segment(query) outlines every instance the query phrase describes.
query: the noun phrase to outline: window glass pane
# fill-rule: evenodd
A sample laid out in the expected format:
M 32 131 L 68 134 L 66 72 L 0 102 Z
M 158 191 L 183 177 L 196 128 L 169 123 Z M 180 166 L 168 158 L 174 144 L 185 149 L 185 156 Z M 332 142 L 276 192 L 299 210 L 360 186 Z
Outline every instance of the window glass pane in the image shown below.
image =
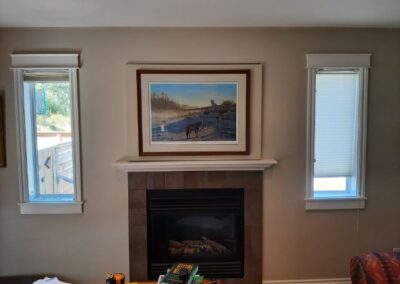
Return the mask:
M 47 80 L 43 79 L 36 81 L 30 77 L 24 82 L 25 98 L 25 112 L 26 140 L 28 163 L 28 171 L 29 197 L 31 201 L 53 200 L 68 201 L 74 198 L 74 171 L 72 135 L 72 106 L 70 84 L 68 80 Z
M 314 191 L 346 191 L 347 189 L 347 178 L 345 177 L 335 177 L 333 178 L 314 178 Z
M 350 71 L 319 71 L 316 76 L 315 111 L 315 127 L 314 148 L 315 154 L 314 177 L 348 177 L 353 175 L 356 152 L 356 146 L 358 123 L 359 80 L 359 73 Z

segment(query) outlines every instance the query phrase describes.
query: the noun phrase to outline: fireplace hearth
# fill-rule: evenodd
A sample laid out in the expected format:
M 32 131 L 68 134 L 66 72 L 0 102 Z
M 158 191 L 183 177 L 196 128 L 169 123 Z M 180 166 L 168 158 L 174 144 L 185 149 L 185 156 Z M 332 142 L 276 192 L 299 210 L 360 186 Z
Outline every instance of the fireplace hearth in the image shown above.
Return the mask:
M 147 195 L 148 275 L 149 279 L 155 279 L 175 262 L 190 262 L 199 264 L 199 273 L 209 278 L 243 278 L 244 233 L 244 222 L 243 189 L 195 189 L 167 190 L 147 190 Z

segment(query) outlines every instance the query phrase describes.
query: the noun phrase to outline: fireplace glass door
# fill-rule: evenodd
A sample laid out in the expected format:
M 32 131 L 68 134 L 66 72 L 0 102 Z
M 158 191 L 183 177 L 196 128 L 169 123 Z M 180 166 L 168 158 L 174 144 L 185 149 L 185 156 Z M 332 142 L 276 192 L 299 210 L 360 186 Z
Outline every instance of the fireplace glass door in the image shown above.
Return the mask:
M 148 245 L 149 277 L 154 278 L 163 273 L 167 267 L 177 262 L 189 262 L 199 264 L 200 273 L 207 277 L 230 278 L 243 276 L 243 258 L 244 250 L 243 246 L 244 240 L 243 189 L 218 189 L 186 190 L 148 190 Z

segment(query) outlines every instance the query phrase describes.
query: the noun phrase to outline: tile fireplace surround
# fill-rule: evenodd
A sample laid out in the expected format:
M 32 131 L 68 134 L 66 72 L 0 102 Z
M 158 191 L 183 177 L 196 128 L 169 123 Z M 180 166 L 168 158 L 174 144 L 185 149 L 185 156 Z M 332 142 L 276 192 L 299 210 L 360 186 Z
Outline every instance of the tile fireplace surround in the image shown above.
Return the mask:
M 262 283 L 262 249 L 263 171 L 277 163 L 275 160 L 245 160 L 241 161 L 180 161 L 149 162 L 139 161 L 118 161 L 112 165 L 128 173 L 129 225 L 129 245 L 130 281 L 148 281 L 148 246 L 147 225 L 148 221 L 147 210 L 147 190 L 163 190 L 190 189 L 194 190 L 211 189 L 222 190 L 232 188 L 242 188 L 244 193 L 244 278 L 223 278 L 221 284 L 230 284 Z
M 262 171 L 201 171 L 199 172 L 145 172 L 137 173 L 131 172 L 128 174 L 129 196 L 129 236 L 130 276 L 131 280 L 148 280 L 147 261 L 147 213 L 146 190 L 149 189 L 207 189 L 244 188 L 244 201 L 245 218 L 244 235 L 244 253 L 245 273 L 244 278 L 238 279 L 223 279 L 222 284 L 247 283 L 262 283 L 262 277 Z

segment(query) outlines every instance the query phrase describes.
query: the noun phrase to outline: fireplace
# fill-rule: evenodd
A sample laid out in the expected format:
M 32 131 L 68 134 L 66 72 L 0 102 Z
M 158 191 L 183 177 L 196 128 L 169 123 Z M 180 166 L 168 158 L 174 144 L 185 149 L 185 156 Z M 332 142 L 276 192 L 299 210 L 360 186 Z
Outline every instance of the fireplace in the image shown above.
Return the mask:
M 188 171 L 186 172 L 130 172 L 128 176 L 129 196 L 129 240 L 130 278 L 131 282 L 140 281 L 147 281 L 165 273 L 168 266 L 175 261 L 192 261 L 199 264 L 203 274 L 220 279 L 223 284 L 237 284 L 262 283 L 262 188 L 263 175 L 262 171 Z M 217 228 L 225 228 L 217 233 Z
M 179 262 L 189 262 L 199 264 L 199 273 L 209 278 L 242 278 L 244 273 L 244 194 L 243 189 L 197 189 L 163 190 L 147 190 L 147 201 L 148 273 L 149 279 L 155 279 L 174 263 Z

